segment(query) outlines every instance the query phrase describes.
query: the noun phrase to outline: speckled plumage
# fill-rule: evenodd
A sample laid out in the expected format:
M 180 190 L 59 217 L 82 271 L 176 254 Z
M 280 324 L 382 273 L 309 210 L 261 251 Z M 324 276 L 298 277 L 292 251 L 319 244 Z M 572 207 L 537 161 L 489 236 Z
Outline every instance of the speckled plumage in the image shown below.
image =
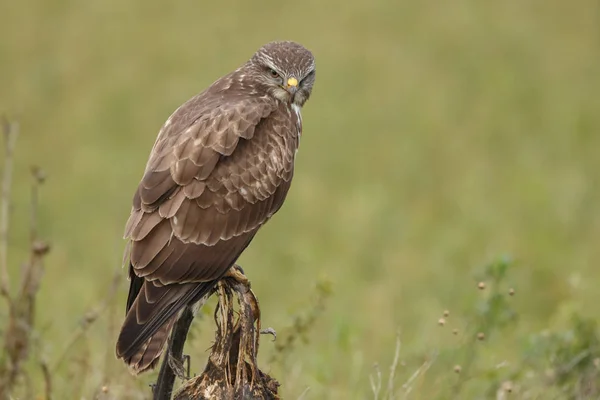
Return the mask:
M 153 148 L 142 179 L 135 193 L 130 217 L 126 225 L 125 236 L 129 241 L 129 274 L 131 281 L 126 317 L 117 342 L 117 356 L 124 359 L 134 374 L 155 366 L 180 310 L 206 296 L 220 277 L 232 266 L 260 228 L 282 206 L 291 183 L 295 157 L 302 128 L 299 110 L 310 95 L 314 81 L 314 59 L 311 53 L 300 45 L 292 42 L 273 42 L 264 46 L 246 63 L 179 107 L 161 128 Z M 297 87 L 285 86 L 291 76 L 298 80 Z

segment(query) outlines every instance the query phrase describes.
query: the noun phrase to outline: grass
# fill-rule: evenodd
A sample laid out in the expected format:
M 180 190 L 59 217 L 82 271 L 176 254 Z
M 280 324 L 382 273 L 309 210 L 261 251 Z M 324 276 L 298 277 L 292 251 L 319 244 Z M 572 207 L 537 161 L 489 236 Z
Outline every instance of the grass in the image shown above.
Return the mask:
M 284 398 L 323 399 L 374 398 L 369 377 L 376 362 L 385 378 L 394 358 L 398 329 L 402 345 L 394 379 L 396 389 L 437 353 L 429 369 L 413 380 L 410 399 L 451 398 L 460 377 L 462 398 L 489 398 L 506 381 L 541 398 L 574 398 L 558 379 L 533 379 L 524 371 L 568 365 L 597 335 L 589 321 L 597 317 L 600 216 L 600 97 L 600 11 L 596 1 L 527 0 L 434 2 L 430 1 L 234 2 L 227 4 L 183 1 L 175 3 L 38 1 L 0 2 L 0 109 L 20 118 L 21 128 L 16 157 L 10 251 L 11 276 L 28 253 L 29 164 L 41 165 L 49 176 L 40 195 L 40 234 L 51 242 L 35 320 L 42 339 L 37 352 L 54 363 L 79 328 L 80 318 L 106 298 L 124 246 L 121 236 L 133 193 L 160 125 L 178 105 L 248 58 L 261 43 L 280 38 L 297 40 L 315 52 L 318 73 L 314 94 L 303 112 L 304 130 L 293 187 L 282 211 L 261 232 L 240 260 L 263 306 L 264 324 L 282 332 L 311 313 L 318 282 L 331 282 L 331 293 L 302 341 L 296 342 L 283 363 L 267 364 L 276 354 L 276 345 L 263 342 L 260 359 L 282 383 Z M 53 388 L 56 398 L 91 397 L 105 384 L 114 398 L 144 398 L 154 375 L 132 378 L 112 354 L 127 292 L 124 282 L 100 319 L 78 340 L 54 374 Z M 467 372 L 463 336 L 450 333 L 455 327 L 462 333 L 481 313 L 475 307 L 491 300 L 476 285 L 504 253 L 515 259 L 503 282 L 516 290 L 508 305 L 518 318 L 502 328 L 495 322 L 485 342 L 467 342 L 478 349 Z M 188 345 L 196 372 L 201 368 L 214 327 L 207 317 L 194 325 L 194 338 Z M 444 310 L 451 311 L 446 326 L 437 325 Z M 581 368 L 592 372 L 589 356 Z M 572 372 L 565 385 L 577 386 Z

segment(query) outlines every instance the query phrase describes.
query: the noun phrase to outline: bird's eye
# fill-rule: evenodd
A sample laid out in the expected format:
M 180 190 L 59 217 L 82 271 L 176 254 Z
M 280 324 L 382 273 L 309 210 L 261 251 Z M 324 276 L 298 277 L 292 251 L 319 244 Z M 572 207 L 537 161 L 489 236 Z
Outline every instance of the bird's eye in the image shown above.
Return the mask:
M 273 69 L 269 69 L 269 73 L 271 77 L 276 78 L 280 77 L 279 76 L 278 72 Z

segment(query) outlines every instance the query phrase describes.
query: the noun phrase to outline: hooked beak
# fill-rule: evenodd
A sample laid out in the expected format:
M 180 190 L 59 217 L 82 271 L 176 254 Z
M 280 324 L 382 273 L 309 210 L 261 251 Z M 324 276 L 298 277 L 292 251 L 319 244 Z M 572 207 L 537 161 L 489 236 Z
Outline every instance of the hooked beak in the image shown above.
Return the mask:
M 286 84 L 284 87 L 289 93 L 293 95 L 294 94 L 297 92 L 298 88 L 298 82 L 296 78 L 292 77 L 289 77 Z

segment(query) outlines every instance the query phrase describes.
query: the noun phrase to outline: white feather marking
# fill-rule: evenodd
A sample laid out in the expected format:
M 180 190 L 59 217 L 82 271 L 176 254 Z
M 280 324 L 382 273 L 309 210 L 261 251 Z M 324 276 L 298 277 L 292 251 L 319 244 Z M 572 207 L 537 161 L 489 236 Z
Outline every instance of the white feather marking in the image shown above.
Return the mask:
M 301 136 L 301 128 L 300 130 L 302 120 L 301 111 L 301 109 L 299 105 L 294 103 L 292 103 L 292 108 L 296 114 L 298 121 L 297 125 L 298 135 L 299 139 Z
M 283 164 L 280 156 L 278 152 L 273 152 L 270 157 L 273 163 L 273 164 L 276 168 L 280 168 Z
M 292 108 L 295 112 L 299 119 L 301 119 L 301 115 L 300 106 L 298 104 L 294 103 L 292 103 Z

